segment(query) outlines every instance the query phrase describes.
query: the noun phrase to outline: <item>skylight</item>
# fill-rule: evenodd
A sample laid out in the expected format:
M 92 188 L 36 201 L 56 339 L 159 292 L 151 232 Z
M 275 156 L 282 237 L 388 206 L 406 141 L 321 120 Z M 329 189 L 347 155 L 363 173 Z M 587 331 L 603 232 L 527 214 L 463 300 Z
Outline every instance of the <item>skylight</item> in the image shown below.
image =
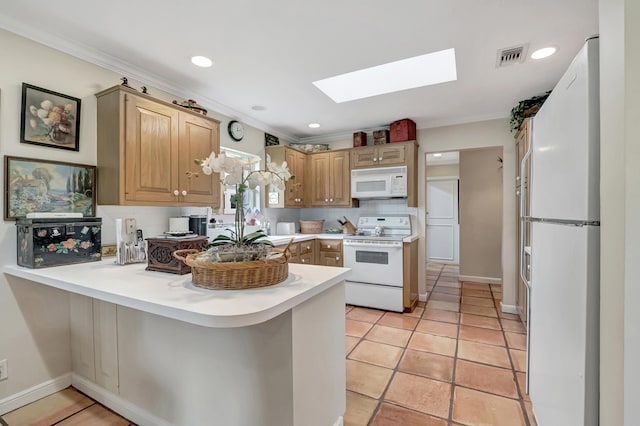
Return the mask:
M 457 80 L 455 57 L 455 48 L 444 50 L 384 64 L 316 81 L 312 83 L 337 103 L 344 102 L 430 85 Z

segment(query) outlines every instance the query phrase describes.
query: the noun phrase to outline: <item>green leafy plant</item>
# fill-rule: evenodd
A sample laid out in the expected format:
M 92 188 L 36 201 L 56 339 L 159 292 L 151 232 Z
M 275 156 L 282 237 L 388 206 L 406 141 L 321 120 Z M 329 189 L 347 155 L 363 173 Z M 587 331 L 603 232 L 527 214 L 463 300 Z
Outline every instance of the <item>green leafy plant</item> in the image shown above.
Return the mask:
M 546 100 L 551 92 L 552 91 L 548 91 L 542 95 L 538 95 L 521 101 L 512 108 L 510 115 L 510 127 L 512 132 L 517 131 L 520 127 L 525 118 L 530 117 L 535 115 Z

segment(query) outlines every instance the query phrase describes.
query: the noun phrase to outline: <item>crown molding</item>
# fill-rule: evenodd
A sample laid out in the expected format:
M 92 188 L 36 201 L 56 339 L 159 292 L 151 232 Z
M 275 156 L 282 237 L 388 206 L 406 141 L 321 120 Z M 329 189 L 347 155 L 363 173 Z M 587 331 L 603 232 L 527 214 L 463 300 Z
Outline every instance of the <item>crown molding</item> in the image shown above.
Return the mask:
M 296 142 L 300 139 L 295 136 L 281 132 L 261 121 L 246 115 L 203 94 L 181 88 L 169 81 L 153 73 L 101 51 L 91 47 L 77 40 L 71 40 L 39 29 L 35 27 L 22 24 L 0 13 L 0 28 L 77 58 L 136 80 L 147 82 L 149 86 L 185 99 L 198 99 L 201 105 L 227 117 L 240 121 L 248 125 L 276 136 L 280 138 Z

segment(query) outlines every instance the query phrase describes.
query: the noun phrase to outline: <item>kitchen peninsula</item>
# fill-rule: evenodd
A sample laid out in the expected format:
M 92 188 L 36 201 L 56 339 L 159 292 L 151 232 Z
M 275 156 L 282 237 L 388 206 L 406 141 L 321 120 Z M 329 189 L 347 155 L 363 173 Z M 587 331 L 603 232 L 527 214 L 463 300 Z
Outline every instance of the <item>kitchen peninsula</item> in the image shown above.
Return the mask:
M 120 266 L 103 261 L 44 269 L 29 269 L 11 265 L 3 268 L 8 281 L 24 285 L 44 285 L 70 292 L 72 361 L 71 384 L 140 425 L 186 425 L 209 424 L 242 425 L 338 425 L 345 410 L 344 317 L 344 281 L 349 269 L 290 264 L 288 280 L 274 286 L 251 290 L 211 291 L 192 286 L 189 275 L 180 276 L 144 270 L 145 264 Z

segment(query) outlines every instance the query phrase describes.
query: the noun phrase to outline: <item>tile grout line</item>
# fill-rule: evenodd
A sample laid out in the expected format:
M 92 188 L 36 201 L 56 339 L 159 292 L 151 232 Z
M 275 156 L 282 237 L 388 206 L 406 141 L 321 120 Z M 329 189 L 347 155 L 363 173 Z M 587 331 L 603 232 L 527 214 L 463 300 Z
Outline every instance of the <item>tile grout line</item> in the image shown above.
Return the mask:
M 519 383 L 517 377 L 517 373 L 512 357 L 508 340 L 502 323 L 503 319 L 499 314 L 498 319 L 505 344 L 505 345 L 511 366 L 513 379 L 515 383 L 518 395 L 519 396 L 518 401 L 524 418 L 525 426 L 531 426 L 526 409 L 523 396 L 520 389 Z M 490 289 L 493 299 L 493 290 L 490 285 Z

